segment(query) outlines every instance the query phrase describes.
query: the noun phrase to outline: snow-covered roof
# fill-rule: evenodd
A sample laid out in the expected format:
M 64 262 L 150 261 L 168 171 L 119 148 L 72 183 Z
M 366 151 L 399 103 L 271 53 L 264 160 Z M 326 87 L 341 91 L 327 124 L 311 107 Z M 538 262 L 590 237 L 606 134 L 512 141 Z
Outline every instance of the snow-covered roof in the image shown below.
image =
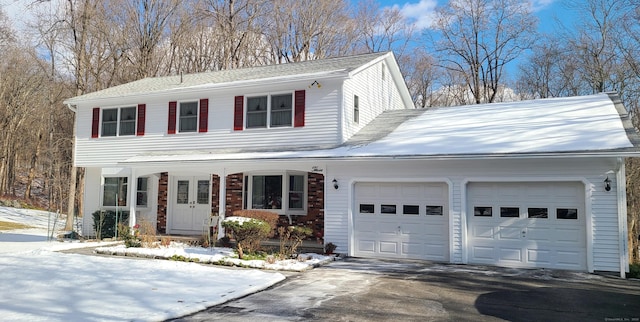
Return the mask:
M 384 59 L 394 57 L 391 52 L 374 53 L 290 63 L 251 67 L 199 73 L 161 77 L 151 77 L 71 98 L 64 103 L 73 105 L 84 101 L 141 95 L 145 95 L 176 91 L 183 91 L 189 89 L 205 88 L 228 85 L 233 86 L 247 82 L 268 80 L 272 82 L 278 80 L 290 80 L 310 78 L 333 77 L 347 77 L 351 72 L 356 71 L 370 63 Z M 397 70 L 398 76 L 403 79 Z
M 464 106 L 435 108 L 420 111 L 408 110 L 405 116 L 397 115 L 404 112 L 385 112 L 342 146 L 309 150 L 280 151 L 183 151 L 178 153 L 166 151 L 140 155 L 125 161 L 124 163 L 201 161 L 213 160 L 292 159 L 404 158 L 449 158 L 568 155 L 625 155 L 640 154 L 638 135 L 629 122 L 627 114 L 616 95 L 604 93 L 595 95 Z

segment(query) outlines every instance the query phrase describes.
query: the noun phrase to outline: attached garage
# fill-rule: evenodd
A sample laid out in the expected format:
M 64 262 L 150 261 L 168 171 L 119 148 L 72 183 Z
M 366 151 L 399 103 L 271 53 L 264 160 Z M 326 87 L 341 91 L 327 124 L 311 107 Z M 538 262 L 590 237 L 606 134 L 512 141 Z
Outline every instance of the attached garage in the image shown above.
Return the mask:
M 449 210 L 448 185 L 444 183 L 401 183 L 362 182 L 355 184 L 355 200 L 353 214 L 354 257 L 421 259 L 439 261 L 449 261 Z
M 467 229 L 468 263 L 497 265 L 501 266 L 582 270 L 587 270 L 587 250 L 585 198 L 585 187 L 583 182 L 494 182 L 490 183 L 472 182 L 467 185 L 468 192 Z

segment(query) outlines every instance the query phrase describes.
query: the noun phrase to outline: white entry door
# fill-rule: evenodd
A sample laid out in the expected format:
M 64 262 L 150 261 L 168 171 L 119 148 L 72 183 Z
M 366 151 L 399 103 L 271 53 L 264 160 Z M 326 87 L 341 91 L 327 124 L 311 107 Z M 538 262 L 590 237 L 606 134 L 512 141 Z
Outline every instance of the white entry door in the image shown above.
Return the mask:
M 210 179 L 207 177 L 174 177 L 172 188 L 173 186 L 171 197 L 173 206 L 172 209 L 171 224 L 170 233 L 187 234 L 201 234 L 205 220 L 210 216 L 211 209 L 210 202 Z

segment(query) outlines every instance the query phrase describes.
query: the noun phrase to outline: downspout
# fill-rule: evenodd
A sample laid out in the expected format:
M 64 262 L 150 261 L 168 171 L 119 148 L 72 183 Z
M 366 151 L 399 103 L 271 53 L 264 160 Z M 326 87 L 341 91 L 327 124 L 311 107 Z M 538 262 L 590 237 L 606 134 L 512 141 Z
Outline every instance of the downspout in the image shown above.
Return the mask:
M 626 174 L 624 158 L 618 156 L 617 161 L 617 169 L 616 174 L 618 217 L 619 245 L 620 267 L 620 277 L 624 279 L 626 276 L 626 272 L 628 268 L 628 258 L 629 258 L 628 241 L 627 206 L 626 189 Z

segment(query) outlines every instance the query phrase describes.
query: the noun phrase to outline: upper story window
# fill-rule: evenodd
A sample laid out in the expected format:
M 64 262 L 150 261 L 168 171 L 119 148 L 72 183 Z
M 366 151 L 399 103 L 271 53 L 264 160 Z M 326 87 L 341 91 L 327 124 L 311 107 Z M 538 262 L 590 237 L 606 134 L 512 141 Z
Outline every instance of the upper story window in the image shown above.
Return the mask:
M 172 101 L 168 102 L 168 119 L 167 134 L 186 133 L 190 133 L 197 132 L 204 133 L 208 131 L 208 111 L 209 105 L 208 98 L 198 99 L 200 100 L 182 102 Z
M 108 136 L 117 136 L 136 135 L 136 107 L 123 107 L 121 108 L 108 108 L 102 109 L 102 117 L 101 128 L 102 126 L 101 136 L 105 137 Z
M 276 95 L 270 95 L 247 97 L 246 124 L 246 128 L 259 128 L 292 126 L 293 122 L 293 99 L 291 94 L 280 94 Z
M 353 108 L 353 120 L 355 123 L 359 123 L 359 97 L 356 95 L 354 95 Z
M 179 123 L 179 132 L 196 132 L 198 124 L 198 102 L 180 102 Z
M 143 136 L 145 132 L 146 104 L 138 104 L 137 106 L 106 108 L 95 107 L 92 112 L 91 133 L 91 138 L 123 136 Z

